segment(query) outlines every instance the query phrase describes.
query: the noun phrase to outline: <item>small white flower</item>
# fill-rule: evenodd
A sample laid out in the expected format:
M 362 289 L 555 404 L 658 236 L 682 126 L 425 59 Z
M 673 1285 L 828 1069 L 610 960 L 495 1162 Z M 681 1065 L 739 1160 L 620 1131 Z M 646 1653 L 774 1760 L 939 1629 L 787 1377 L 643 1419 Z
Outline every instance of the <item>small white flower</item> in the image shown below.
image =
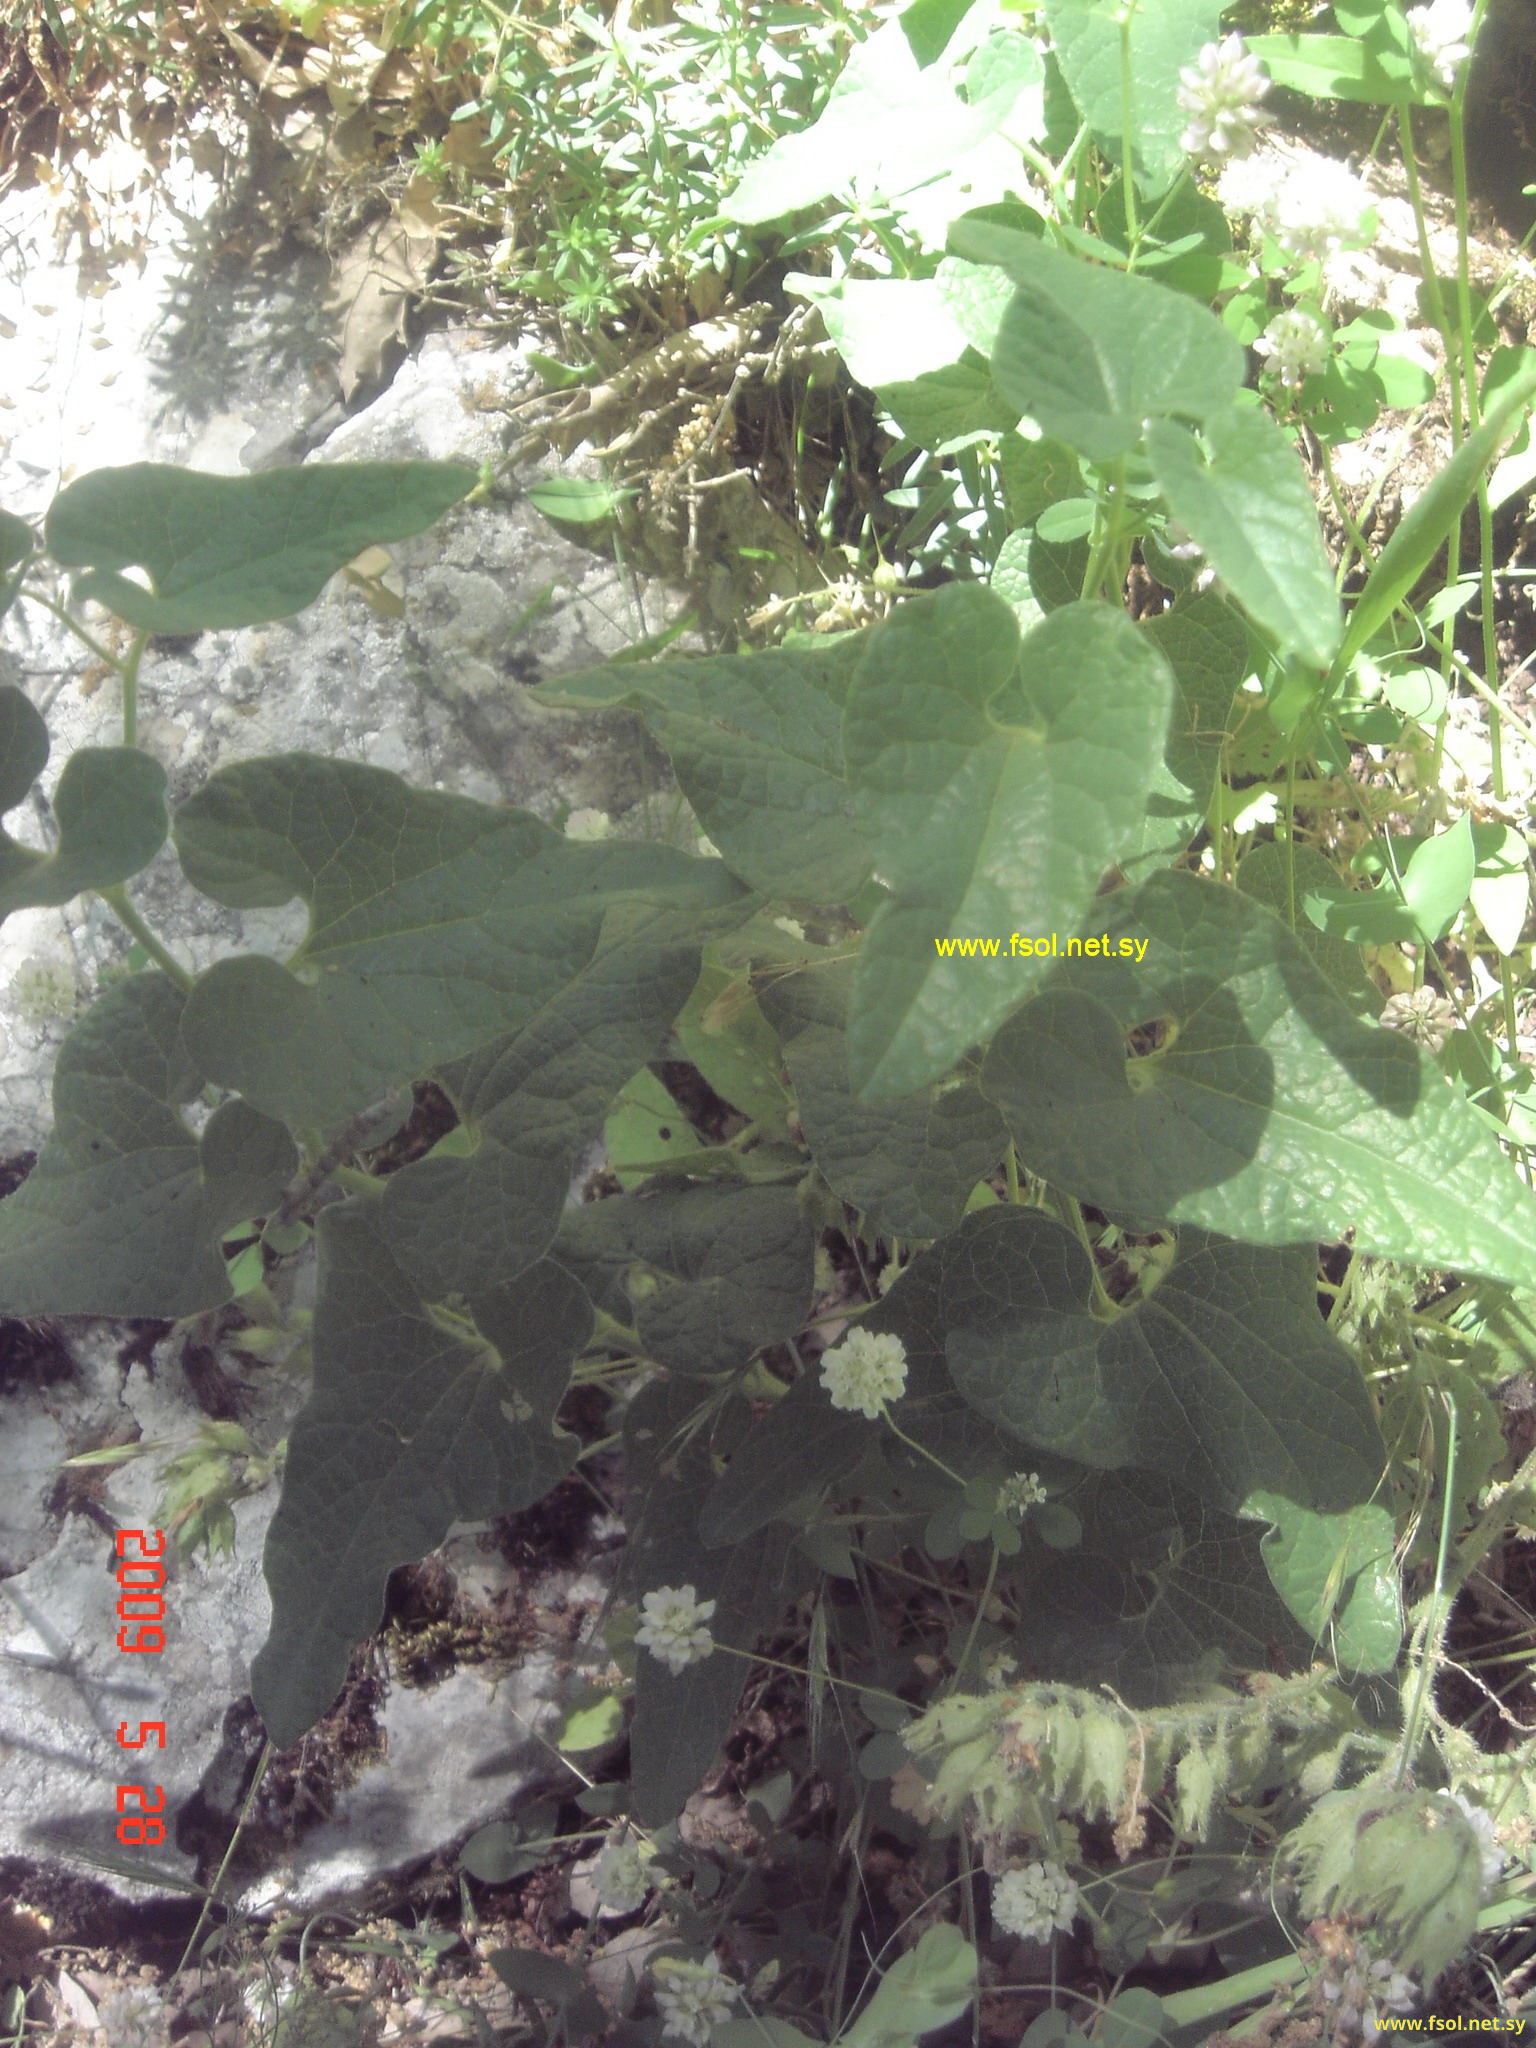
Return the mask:
M 1309 158 L 1295 165 L 1258 210 L 1263 223 L 1279 244 L 1298 261 L 1324 261 L 1346 247 L 1364 247 L 1369 239 L 1366 221 L 1372 199 L 1358 176 L 1345 163 L 1325 158 Z
M 1054 1932 L 1070 1929 L 1078 1910 L 1079 1887 L 1055 1861 L 1036 1862 L 1004 1872 L 992 1885 L 992 1918 L 1005 1932 L 1040 1941 L 1048 1941 Z
M 1288 388 L 1299 389 L 1310 376 L 1320 373 L 1326 365 L 1330 351 L 1330 338 L 1322 323 L 1311 313 L 1297 306 L 1276 314 L 1254 345 L 1257 353 L 1268 359 L 1270 366 Z
M 1482 1867 L 1482 1891 L 1485 1899 L 1497 1885 L 1502 1874 L 1505 1859 L 1495 1839 L 1495 1823 L 1492 1815 L 1485 1807 L 1473 1803 L 1463 1794 L 1446 1791 L 1441 1795 L 1459 1808 L 1466 1818 L 1478 1840 Z
M 663 2020 L 663 2034 L 678 2036 L 700 2048 L 706 2048 L 714 2028 L 728 2018 L 735 1999 L 740 1995 L 740 1987 L 722 1974 L 717 1957 L 712 1955 L 702 1964 L 663 1957 L 652 1964 L 656 2001 Z
M 22 962 L 11 981 L 9 994 L 14 1008 L 24 1020 L 38 1027 L 73 1014 L 78 996 L 78 988 L 74 971 L 62 957 L 34 954 Z
M 821 1382 L 827 1388 L 833 1406 L 841 1410 L 861 1412 L 872 1421 L 879 1418 L 888 1402 L 901 1396 L 907 1382 L 906 1348 L 898 1337 L 854 1328 L 834 1350 L 823 1354 Z
M 636 1642 L 665 1663 L 674 1675 L 709 1656 L 716 1646 L 707 1623 L 717 1608 L 714 1600 L 699 1602 L 692 1583 L 679 1588 L 661 1587 L 646 1594 L 642 1601 L 642 1623 L 636 1634 Z
M 615 1912 L 626 1913 L 637 1910 L 655 1886 L 647 1868 L 655 1850 L 631 1835 L 607 1843 L 599 1854 L 592 1876 L 593 1890 L 600 1906 Z
M 772 921 L 774 927 L 800 941 L 805 940 L 805 930 L 803 924 L 786 916 L 775 916 Z
M 1409 8 L 1406 18 L 1414 43 L 1425 63 L 1445 92 L 1453 92 L 1459 69 L 1471 53 L 1470 35 L 1474 10 L 1469 0 L 1431 0 L 1431 4 Z
M 1043 1485 L 1037 1472 L 1019 1472 L 1001 1484 L 998 1491 L 998 1507 L 1001 1512 L 1012 1517 L 1022 1516 L 1029 1508 L 1044 1503 L 1048 1497 L 1048 1489 Z
M 1271 82 L 1258 60 L 1249 52 L 1241 35 L 1234 32 L 1218 43 L 1205 44 L 1195 65 L 1181 69 L 1178 105 L 1191 119 L 1181 138 L 1181 148 L 1197 159 L 1226 159 L 1250 157 L 1258 142 L 1258 130 L 1269 117 L 1260 109 Z
M 168 2038 L 165 2005 L 161 1994 L 150 1985 L 128 1984 L 107 1993 L 98 2006 L 98 2023 L 113 2048 L 165 2048 Z
M 1003 1690 L 1011 1678 L 1018 1670 L 1019 1664 L 1017 1657 L 1004 1648 L 998 1648 L 982 1671 L 983 1685 L 988 1690 Z
M 596 808 L 581 808 L 571 812 L 565 823 L 564 830 L 566 838 L 583 842 L 595 842 L 609 838 L 611 831 L 611 821 L 607 814 Z

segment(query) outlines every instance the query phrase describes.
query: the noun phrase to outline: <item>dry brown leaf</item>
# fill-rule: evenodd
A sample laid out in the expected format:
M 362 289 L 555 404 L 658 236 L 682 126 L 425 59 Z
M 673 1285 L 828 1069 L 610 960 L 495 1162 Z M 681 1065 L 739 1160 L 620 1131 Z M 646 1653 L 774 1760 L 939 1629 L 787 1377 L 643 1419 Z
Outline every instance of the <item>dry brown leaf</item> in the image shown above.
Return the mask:
M 358 387 L 382 375 L 385 353 L 393 342 L 403 339 L 411 300 L 424 288 L 437 250 L 437 234 L 412 234 L 400 220 L 392 218 L 365 230 L 339 259 L 334 271 L 327 308 L 340 325 L 341 347 L 338 375 L 344 399 L 349 402 Z

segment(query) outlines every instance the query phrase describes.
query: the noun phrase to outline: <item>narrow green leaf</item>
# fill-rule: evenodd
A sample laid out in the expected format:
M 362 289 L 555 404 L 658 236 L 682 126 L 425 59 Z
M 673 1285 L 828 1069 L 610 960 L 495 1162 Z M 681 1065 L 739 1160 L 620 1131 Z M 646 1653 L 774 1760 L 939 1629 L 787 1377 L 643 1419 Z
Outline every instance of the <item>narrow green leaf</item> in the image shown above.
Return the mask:
M 1536 1279 L 1536 1203 L 1471 1108 L 1406 1037 L 1356 1022 L 1292 936 L 1269 912 L 1239 893 L 1187 874 L 1164 872 L 1101 908 L 1112 948 L 1123 935 L 1146 945 L 1143 960 L 1079 959 L 1061 962 L 1054 985 L 997 1035 L 983 1070 L 983 1088 L 999 1104 L 1027 1166 L 1082 1199 L 1136 1216 L 1191 1222 L 1258 1244 L 1313 1243 L 1353 1231 L 1356 1245 L 1384 1256 L 1530 1284 Z M 1129 1057 L 1126 1034 L 1154 1025 L 1164 1042 L 1153 1051 Z
M 1221 16 L 1217 0 L 1142 0 L 1129 16 L 1133 169 L 1138 183 L 1150 193 L 1162 193 L 1185 166 L 1180 138 L 1189 118 L 1178 102 L 1181 69 L 1194 63 L 1203 45 L 1218 40 Z M 1117 9 L 1087 0 L 1045 0 L 1044 12 L 1055 53 L 1073 97 L 1101 149 L 1114 161 L 1122 161 L 1125 118 L 1120 19 Z
M 1089 263 L 1032 237 L 967 217 L 953 224 L 949 239 L 950 252 L 976 261 L 997 263 L 1018 286 L 999 326 L 992 357 L 992 378 L 1000 394 L 1044 431 L 1100 463 L 1127 453 L 1140 442 L 1147 420 L 1180 413 L 1200 420 L 1228 411 L 1243 380 L 1243 350 L 1212 313 L 1186 296 L 1140 277 Z
M 839 2038 L 839 2048 L 913 2048 L 924 2035 L 952 2024 L 968 2009 L 976 1994 L 978 1959 L 976 1950 L 952 1923 L 929 1927 L 914 1948 L 893 1963 L 882 1978 L 871 2001 Z
M 64 566 L 87 571 L 74 584 L 76 598 L 101 602 L 132 626 L 163 634 L 235 628 L 292 616 L 317 598 L 329 577 L 369 546 L 404 539 L 430 526 L 475 486 L 478 472 L 457 463 L 318 463 L 229 477 L 149 463 L 90 471 L 55 498 L 44 523 L 48 551 Z M 132 566 L 148 573 L 150 590 L 120 573 Z
M 1351 612 L 1333 668 L 1334 675 L 1344 675 L 1355 658 L 1413 589 L 1477 490 L 1477 484 L 1517 422 L 1523 420 L 1536 390 L 1536 364 L 1530 365 L 1501 387 L 1489 402 L 1481 426 L 1470 435 L 1400 521 L 1381 552 Z
M 0 1313 L 15 1316 L 82 1314 L 182 1318 L 232 1298 L 220 1238 L 233 1224 L 274 1207 L 298 1163 L 288 1132 L 240 1100 L 221 1105 L 196 1139 L 178 1111 L 202 1091 L 203 1077 L 188 1060 L 180 1035 L 185 999 L 168 979 L 150 970 L 119 984 L 98 998 L 61 1047 L 54 1078 L 54 1128 L 30 1176 L 0 1204 Z
M 1298 455 L 1276 422 L 1258 407 L 1243 407 L 1210 415 L 1205 422 L 1208 460 L 1190 431 L 1166 419 L 1152 422 L 1147 444 L 1156 477 L 1174 517 L 1188 531 L 1241 604 L 1286 645 L 1324 666 L 1337 648 L 1342 630 L 1332 572 L 1322 540 L 1315 507 Z
M 1262 1554 L 1272 1582 L 1292 1614 L 1343 1670 L 1380 1674 L 1395 1668 L 1403 1631 L 1402 1597 L 1395 1559 L 1396 1532 L 1391 1515 L 1383 1506 L 1365 1502 L 1342 1514 L 1319 1514 L 1274 1493 L 1258 1491 L 1245 1503 L 1244 1513 L 1273 1525 L 1262 1541 Z
M 1103 1469 L 1132 1464 L 1163 1474 L 1234 1510 L 1258 1486 L 1311 1507 L 1337 1509 L 1369 1497 L 1386 1460 L 1367 1390 L 1351 1355 L 1328 1331 L 1317 1310 L 1314 1251 L 1268 1250 L 1186 1232 L 1174 1264 L 1153 1291 L 1109 1323 L 1092 1314 L 1092 1268 L 1074 1235 L 1038 1213 L 1007 1205 L 968 1217 L 945 1273 L 946 1353 L 956 1387 L 978 1411 L 1028 1443 Z
M 599 523 L 609 518 L 625 498 L 633 496 L 633 491 L 622 490 L 602 481 L 575 477 L 554 477 L 529 486 L 525 494 L 530 503 L 550 520 L 583 525 Z
M 567 1366 L 592 1322 L 529 1323 L 530 1311 L 545 1299 L 541 1277 L 452 1311 L 423 1298 L 390 1255 L 376 1202 L 355 1200 L 323 1210 L 318 1225 L 319 1285 L 313 1325 L 314 1387 L 291 1432 L 281 1501 L 268 1533 L 263 1565 L 274 1607 L 270 1634 L 252 1664 L 252 1695 L 274 1745 L 288 1749 L 325 1713 L 344 1681 L 352 1652 L 379 1624 L 388 1573 L 438 1547 L 454 1523 L 514 1512 L 543 1496 L 569 1468 L 580 1445 L 574 1437 L 555 1434 L 521 1396 L 485 1326 L 509 1325 L 522 1345 L 547 1355 L 550 1370 Z
M 891 899 L 876 912 L 860 956 L 848 1021 L 850 1078 L 859 1094 L 909 1094 L 935 1081 L 996 1027 L 1046 971 L 1046 961 L 1012 951 L 1012 937 L 1074 932 L 1105 871 L 1136 840 L 1161 761 L 1172 701 L 1173 680 L 1158 650 L 1117 609 L 1075 603 L 1053 613 L 1020 646 L 1015 619 L 1002 598 L 958 582 L 906 603 L 871 638 L 849 696 L 843 743 L 861 825 Z M 988 957 L 946 957 L 939 949 L 951 940 L 984 940 L 997 949 Z

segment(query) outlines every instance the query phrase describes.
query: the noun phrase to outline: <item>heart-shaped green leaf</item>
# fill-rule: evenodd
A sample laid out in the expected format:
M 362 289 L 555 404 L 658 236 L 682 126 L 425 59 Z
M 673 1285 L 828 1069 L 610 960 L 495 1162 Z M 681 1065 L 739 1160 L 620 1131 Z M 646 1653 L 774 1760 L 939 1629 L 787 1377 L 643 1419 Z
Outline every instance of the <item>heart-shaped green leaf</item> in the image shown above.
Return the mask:
M 85 890 L 113 887 L 145 868 L 166 839 L 165 770 L 146 753 L 125 748 L 78 748 L 65 765 L 52 801 L 60 845 L 49 855 L 19 843 L 0 830 L 0 920 L 24 907 L 63 905 Z M 0 814 L 21 803 L 48 760 L 49 746 L 46 724 L 20 689 L 0 685 Z
M 165 977 L 146 971 L 103 993 L 70 1034 L 59 1054 L 54 1081 L 55 1126 L 30 1176 L 0 1204 L 0 1314 L 182 1317 L 219 1305 L 232 1297 L 220 1241 L 224 1230 L 275 1205 L 298 1163 L 287 1131 L 240 1100 L 221 1105 L 196 1139 L 177 1110 L 200 1094 L 204 1079 L 188 1059 L 179 1034 L 185 998 Z
M 1092 264 L 1028 235 L 967 217 L 952 226 L 951 252 L 978 262 L 999 264 L 1018 286 L 999 326 L 992 354 L 992 379 L 1002 397 L 1051 435 L 1098 462 L 1111 461 L 1140 443 L 1147 420 L 1180 414 L 1199 419 L 1228 410 L 1243 380 L 1243 351 L 1236 340 L 1207 309 L 1186 296 L 1139 277 Z
M 1353 1231 L 1357 1245 L 1385 1256 L 1531 1284 L 1536 1278 L 1536 1203 L 1473 1110 L 1407 1038 L 1358 1023 L 1280 921 L 1242 894 L 1185 873 L 1164 873 L 1104 904 L 1100 914 L 1112 944 L 1121 934 L 1146 942 L 1145 959 L 1063 962 L 1055 984 L 997 1035 L 983 1070 L 983 1088 L 1000 1106 L 1026 1164 L 1054 1184 L 1102 1207 L 1136 1216 L 1190 1222 L 1259 1244 L 1317 1242 Z
M 287 965 L 252 955 L 215 964 L 191 992 L 185 1029 L 205 1072 L 288 1121 L 332 1131 L 398 1084 L 517 1032 L 534 1033 L 547 1008 L 595 961 L 609 909 L 625 904 L 668 905 L 697 919 L 736 900 L 741 888 L 717 861 L 695 860 L 659 844 L 573 843 L 525 812 L 413 788 L 386 771 L 295 753 L 220 769 L 175 815 L 175 839 L 188 880 L 216 900 L 238 907 L 279 905 L 301 896 L 311 908 L 309 935 Z M 641 1050 L 614 1079 L 614 1091 L 650 1054 Z
M 1186 157 L 1179 139 L 1189 120 L 1179 101 L 1181 69 L 1194 64 L 1203 46 L 1219 38 L 1221 16 L 1217 0 L 1141 0 L 1128 16 L 1132 160 L 1137 183 L 1151 193 L 1161 193 L 1185 167 Z M 1122 160 L 1126 110 L 1126 78 L 1122 63 L 1121 16 L 1115 8 L 1087 0 L 1045 0 L 1044 10 L 1054 52 L 1077 105 L 1100 147 L 1114 162 Z
M 241 627 L 292 616 L 314 602 L 330 577 L 368 547 L 403 539 L 429 527 L 476 485 L 477 471 L 452 463 L 318 463 L 233 477 L 146 463 L 91 471 L 61 492 L 48 511 L 45 528 L 48 551 L 64 566 L 87 571 L 75 583 L 76 597 L 101 602 L 134 627 L 169 634 Z M 149 588 L 121 573 L 131 567 L 147 573 Z
M 843 743 L 864 836 L 892 899 L 877 911 L 857 966 L 848 1021 L 850 1078 L 859 1094 L 909 1094 L 934 1082 L 1010 1013 L 1045 971 L 1048 961 L 1012 952 L 1012 938 L 1075 932 L 1107 868 L 1137 840 L 1161 763 L 1175 686 L 1162 654 L 1120 611 L 1098 604 L 1071 604 L 1049 615 L 1020 646 L 1014 615 L 1001 597 L 959 582 L 903 605 L 872 637 L 850 692 Z M 985 940 L 989 956 L 955 957 L 950 941 Z
M 1367 1499 L 1380 1477 L 1386 1458 L 1368 1394 L 1355 1361 L 1327 1329 L 1317 1310 L 1314 1250 L 1270 1250 L 1187 1233 L 1160 1284 L 1109 1322 L 1091 1313 L 1093 1268 L 1073 1233 L 1035 1211 L 1004 1205 L 966 1218 L 944 1271 L 946 1351 L 955 1386 L 977 1410 L 1026 1442 L 1099 1468 L 1141 1465 L 1234 1509 L 1258 1486 L 1314 1508 L 1337 1509 Z
M 1401 1586 L 1395 1559 L 1396 1532 L 1390 1512 L 1376 1503 L 1362 1503 L 1341 1514 L 1319 1514 L 1277 1494 L 1259 1491 L 1245 1503 L 1244 1512 L 1274 1525 L 1262 1540 L 1262 1554 L 1272 1582 L 1292 1614 L 1343 1670 L 1383 1673 L 1395 1667 L 1403 1631 Z
M 354 1201 L 323 1211 L 318 1223 L 319 1285 L 313 1327 L 314 1383 L 290 1436 L 282 1499 L 268 1533 L 263 1565 L 273 1604 L 272 1630 L 252 1666 L 252 1695 L 274 1745 L 289 1748 L 325 1713 L 345 1679 L 353 1649 L 379 1625 L 389 1570 L 425 1555 L 443 1541 L 451 1524 L 510 1513 L 540 1498 L 570 1469 L 578 1439 L 550 1431 L 548 1392 L 591 1333 L 591 1308 L 575 1282 L 535 1270 L 516 1286 L 450 1309 L 421 1296 L 388 1253 L 375 1202 Z M 527 1373 L 544 1392 L 536 1407 L 518 1382 Z

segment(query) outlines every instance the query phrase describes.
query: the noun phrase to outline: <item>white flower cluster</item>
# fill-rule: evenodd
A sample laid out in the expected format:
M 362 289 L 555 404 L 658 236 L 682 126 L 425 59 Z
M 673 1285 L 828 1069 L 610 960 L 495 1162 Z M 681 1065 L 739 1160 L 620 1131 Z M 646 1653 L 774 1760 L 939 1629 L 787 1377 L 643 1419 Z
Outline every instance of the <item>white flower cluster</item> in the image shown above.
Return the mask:
M 905 1348 L 899 1337 L 854 1328 L 837 1347 L 823 1354 L 821 1380 L 827 1389 L 833 1406 L 841 1410 L 862 1412 L 870 1420 L 878 1419 L 889 1401 L 899 1398 L 905 1389 L 907 1368 Z
M 1369 245 L 1373 226 L 1371 197 L 1359 177 L 1340 161 L 1311 156 L 1291 166 L 1277 181 L 1271 160 L 1229 164 L 1219 180 L 1219 197 L 1228 214 L 1250 216 L 1297 261 L 1323 261 L 1346 248 L 1360 249 Z
M 78 996 L 76 977 L 69 964 L 60 956 L 31 955 L 21 963 L 12 979 L 9 992 L 12 1004 L 23 1020 L 38 1028 L 73 1014 Z
M 1233 32 L 1221 41 L 1204 45 L 1195 64 L 1181 69 L 1177 104 L 1191 118 L 1181 138 L 1181 148 L 1198 160 L 1243 158 L 1251 155 L 1257 144 L 1259 129 L 1269 117 L 1260 106 L 1272 83 L 1239 34 Z
M 1474 10 L 1469 0 L 1431 0 L 1431 5 L 1410 7 L 1406 17 L 1411 36 L 1420 55 L 1444 91 L 1449 93 L 1454 90 L 1458 72 L 1471 53 L 1470 37 Z
M 656 2000 L 663 2022 L 663 2034 L 679 2036 L 699 2048 L 706 2048 L 714 2028 L 728 2017 L 741 1988 L 722 1973 L 718 1959 L 712 1955 L 702 1964 L 664 1957 L 651 1964 Z
M 1269 366 L 1289 389 L 1299 389 L 1310 376 L 1320 373 L 1328 361 L 1331 345 L 1327 330 L 1316 316 L 1298 306 L 1276 313 L 1254 345 L 1256 352 L 1267 359 Z
M 1040 1941 L 1048 1941 L 1054 1932 L 1069 1930 L 1078 1912 L 1079 1887 L 1055 1861 L 1038 1861 L 1004 1872 L 992 1885 L 992 1916 L 995 1924 L 1006 1932 Z
M 169 2018 L 162 1995 L 150 1985 L 128 1984 L 107 1993 L 98 2006 L 98 2022 L 112 2048 L 167 2048 Z
M 1021 1516 L 1030 1508 L 1044 1503 L 1048 1497 L 1048 1489 L 1041 1483 L 1038 1472 L 1020 1472 L 1003 1482 L 999 1488 L 997 1499 L 999 1512 L 1012 1517 Z
M 606 1843 L 600 1853 L 592 1873 L 593 1890 L 600 1907 L 619 1913 L 633 1912 L 641 1906 L 655 1886 L 647 1868 L 655 1853 L 655 1849 L 631 1835 Z
M 1468 1821 L 1478 1841 L 1481 1858 L 1481 1878 L 1483 1895 L 1485 1900 L 1497 1885 L 1502 1874 L 1505 1858 L 1496 1841 L 1494 1819 L 1488 1809 L 1471 1801 L 1463 1794 L 1446 1791 L 1441 1795 L 1459 1808 Z
M 708 1623 L 716 1608 L 715 1600 L 698 1601 L 693 1584 L 677 1587 L 661 1587 L 645 1594 L 642 1601 L 642 1622 L 636 1633 L 636 1642 L 666 1664 L 673 1676 L 710 1655 L 716 1647 Z

